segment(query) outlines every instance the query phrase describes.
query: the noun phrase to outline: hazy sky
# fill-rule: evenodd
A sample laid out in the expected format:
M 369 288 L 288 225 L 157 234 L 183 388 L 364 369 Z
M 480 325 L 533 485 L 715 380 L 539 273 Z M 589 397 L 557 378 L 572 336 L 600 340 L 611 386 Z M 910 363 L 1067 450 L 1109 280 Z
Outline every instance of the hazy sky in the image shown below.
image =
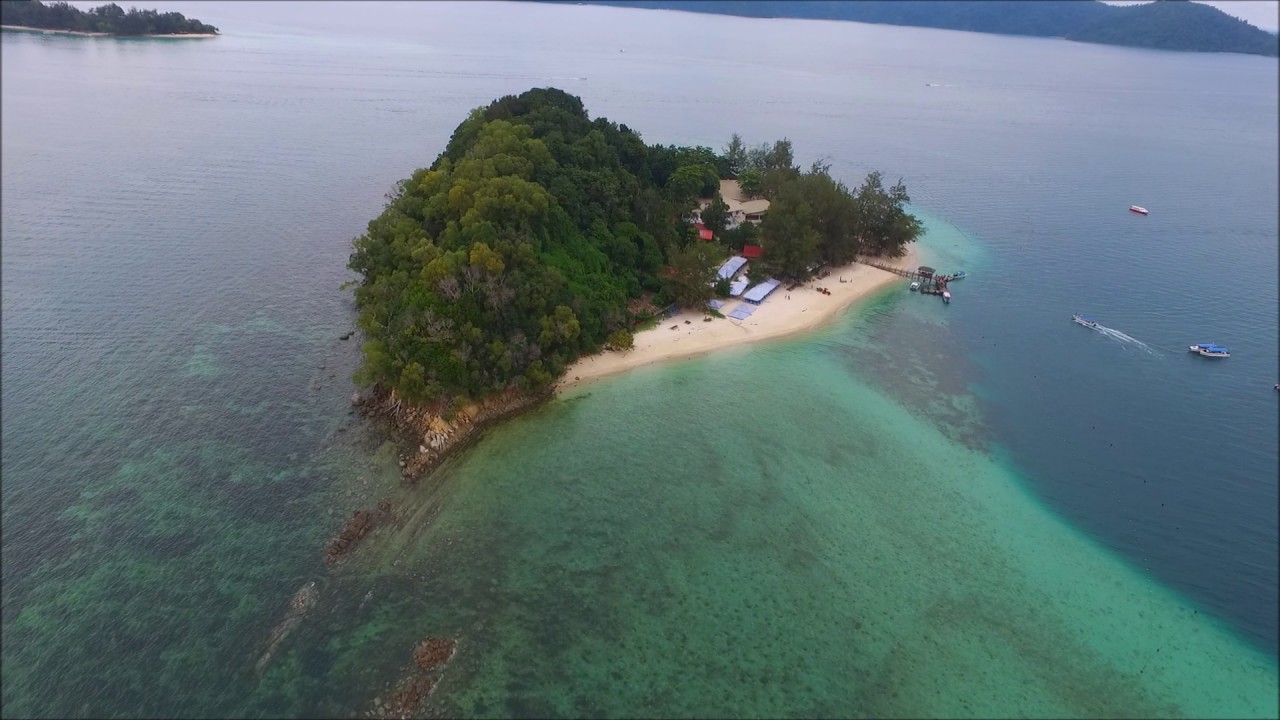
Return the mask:
M 1280 0 L 1197 0 L 1205 4 L 1213 6 L 1224 12 L 1242 19 L 1262 29 L 1275 31 L 1280 27 Z M 1139 4 L 1145 0 L 1103 0 L 1109 4 L 1120 5 Z

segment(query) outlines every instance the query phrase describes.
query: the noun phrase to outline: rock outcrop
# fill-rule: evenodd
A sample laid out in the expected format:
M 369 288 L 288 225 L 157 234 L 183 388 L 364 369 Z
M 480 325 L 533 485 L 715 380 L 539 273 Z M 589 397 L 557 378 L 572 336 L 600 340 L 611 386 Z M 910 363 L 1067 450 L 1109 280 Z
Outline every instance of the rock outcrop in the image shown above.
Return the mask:
M 357 542 L 366 535 L 373 525 L 373 515 L 365 510 L 357 510 L 347 522 L 337 537 L 330 541 L 325 550 L 325 556 L 326 562 L 331 564 L 337 561 L 350 552 Z
M 437 637 L 427 637 L 416 646 L 413 654 L 414 664 L 400 681 L 391 697 L 384 703 L 380 697 L 374 699 L 374 707 L 367 715 L 372 718 L 389 718 L 406 719 L 414 717 L 420 704 L 436 687 L 444 670 L 456 653 L 457 642 L 452 639 Z
M 414 450 L 401 453 L 400 460 L 402 478 L 411 483 L 433 470 L 450 455 L 478 440 L 485 430 L 497 423 L 538 405 L 552 395 L 550 390 L 532 394 L 512 390 L 496 395 L 478 403 L 473 403 L 451 413 L 446 413 L 443 407 L 416 406 L 403 402 L 392 393 L 353 396 L 353 400 L 365 413 L 384 417 L 406 436 L 405 446 Z

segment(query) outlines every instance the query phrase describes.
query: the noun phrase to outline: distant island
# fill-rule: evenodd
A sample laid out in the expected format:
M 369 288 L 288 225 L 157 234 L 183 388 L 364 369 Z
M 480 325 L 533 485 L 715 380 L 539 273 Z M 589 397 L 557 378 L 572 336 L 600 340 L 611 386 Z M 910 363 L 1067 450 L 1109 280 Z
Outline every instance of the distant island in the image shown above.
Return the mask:
M 155 10 L 140 10 L 131 7 L 127 12 L 114 3 L 94 8 L 86 12 L 64 2 L 57 2 L 46 5 L 38 0 L 1 0 L 0 5 L 0 21 L 6 29 L 26 29 L 90 35 L 201 37 L 218 35 L 218 29 L 194 19 L 189 19 L 176 12 L 161 13 Z
M 741 342 L 786 334 L 832 316 L 861 294 L 898 279 L 891 273 L 852 263 L 862 254 L 913 261 L 906 247 L 923 231 L 920 221 L 903 209 L 909 199 L 901 181 L 887 188 L 875 171 L 854 191 L 832 177 L 822 162 L 803 171 L 795 165 L 789 139 L 751 147 L 735 134 L 721 154 L 708 147 L 647 145 L 636 131 L 603 118 L 590 118 L 579 98 L 550 87 L 505 97 L 474 111 L 457 127 L 439 159 L 400 183 L 384 211 L 353 244 L 349 267 L 361 275 L 356 284 L 357 322 L 366 339 L 356 384 L 372 389 L 371 397 L 422 408 L 447 422 L 466 407 L 497 396 L 544 394 L 575 360 L 610 349 L 623 356 L 635 349 L 637 332 L 676 346 L 648 351 L 653 361 L 699 346 L 701 352 Z M 656 330 L 659 320 L 683 309 L 675 325 Z
M 1062 38 L 1074 41 L 1165 50 L 1244 53 L 1275 57 L 1280 55 L 1280 40 L 1275 33 L 1265 31 L 1208 5 L 1182 0 L 1158 0 L 1142 5 L 1116 6 L 1093 0 L 878 0 L 842 1 L 824 0 L 585 0 L 535 0 L 545 2 L 586 4 L 649 9 L 661 9 L 751 17 L 838 20 L 990 33 Z

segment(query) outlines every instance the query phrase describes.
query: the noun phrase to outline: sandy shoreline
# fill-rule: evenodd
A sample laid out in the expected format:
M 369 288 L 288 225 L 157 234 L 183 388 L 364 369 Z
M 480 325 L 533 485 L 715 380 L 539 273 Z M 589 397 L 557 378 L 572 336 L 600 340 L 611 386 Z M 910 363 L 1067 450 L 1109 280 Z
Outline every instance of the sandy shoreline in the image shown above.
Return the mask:
M 0 29 L 49 34 L 67 35 L 89 37 L 151 38 L 163 39 L 214 38 L 220 35 L 209 33 L 173 34 L 117 35 L 106 33 L 37 28 L 24 26 L 8 25 L 0 25 Z
M 905 283 L 905 279 L 890 272 L 855 263 L 832 270 L 828 278 L 811 280 L 789 292 L 781 286 L 746 320 L 740 321 L 728 318 L 704 322 L 703 312 L 686 310 L 664 321 L 656 328 L 636 334 L 634 348 L 624 352 L 609 351 L 582 358 L 570 366 L 556 388 L 559 392 L 616 373 L 665 361 L 690 358 L 727 348 L 799 334 L 828 324 L 840 316 L 855 302 L 896 282 Z M 916 268 L 920 263 L 920 252 L 914 245 L 909 245 L 907 255 L 889 262 L 902 268 Z M 728 313 L 743 300 L 728 300 L 722 311 Z M 829 289 L 831 296 L 816 291 L 816 287 Z

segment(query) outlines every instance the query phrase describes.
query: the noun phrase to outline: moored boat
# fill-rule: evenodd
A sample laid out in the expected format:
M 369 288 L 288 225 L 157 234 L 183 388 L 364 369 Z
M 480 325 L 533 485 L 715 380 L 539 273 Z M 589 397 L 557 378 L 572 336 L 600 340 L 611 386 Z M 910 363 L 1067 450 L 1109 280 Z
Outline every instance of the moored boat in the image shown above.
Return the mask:
M 1091 319 L 1079 313 L 1075 313 L 1072 317 L 1073 322 L 1092 328 L 1097 328 L 1097 323 Z
M 954 280 L 962 279 L 967 277 L 967 271 L 960 270 L 951 275 L 949 279 Z
M 920 284 L 917 280 L 917 282 L 913 282 L 911 283 L 909 288 L 911 291 L 915 291 L 919 290 L 920 286 Z
M 1130 211 L 1144 216 L 1150 214 L 1148 210 L 1142 207 L 1134 205 L 1129 206 Z
M 945 290 L 942 293 L 943 302 L 949 304 L 951 297 L 950 291 Z

